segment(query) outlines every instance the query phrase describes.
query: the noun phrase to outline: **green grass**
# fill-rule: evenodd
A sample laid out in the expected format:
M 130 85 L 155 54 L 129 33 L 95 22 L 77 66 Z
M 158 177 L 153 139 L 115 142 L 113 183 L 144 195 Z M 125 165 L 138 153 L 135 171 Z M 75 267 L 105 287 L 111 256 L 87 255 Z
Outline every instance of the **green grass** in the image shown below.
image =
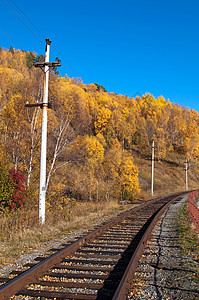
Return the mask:
M 186 202 L 182 207 L 179 213 L 178 218 L 179 241 L 179 244 L 181 248 L 182 254 L 191 258 L 190 263 L 192 266 L 192 268 L 197 272 L 193 273 L 192 272 L 193 279 L 197 282 L 199 282 L 199 235 L 196 230 L 194 226 L 191 218 L 189 214 L 188 205 L 188 201 L 186 201 Z

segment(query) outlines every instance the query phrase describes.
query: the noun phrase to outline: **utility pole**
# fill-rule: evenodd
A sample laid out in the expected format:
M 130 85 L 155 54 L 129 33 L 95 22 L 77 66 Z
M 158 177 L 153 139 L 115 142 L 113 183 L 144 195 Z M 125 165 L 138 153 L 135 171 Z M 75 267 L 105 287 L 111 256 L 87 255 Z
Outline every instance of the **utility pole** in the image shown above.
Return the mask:
M 44 224 L 45 220 L 45 207 L 46 185 L 46 163 L 47 141 L 47 108 L 49 107 L 48 100 L 48 94 L 49 76 L 49 72 L 50 68 L 56 67 L 62 65 L 58 62 L 49 62 L 49 57 L 51 41 L 48 39 L 46 39 L 45 58 L 45 62 L 35 62 L 34 65 L 36 67 L 40 67 L 44 72 L 44 86 L 43 103 L 30 104 L 26 104 L 26 107 L 34 107 L 39 106 L 42 110 L 42 126 L 41 147 L 40 168 L 40 179 L 39 200 L 39 220 L 40 224 Z
M 151 174 L 151 193 L 153 197 L 153 189 L 154 175 L 154 139 L 152 142 L 152 167 L 151 171 L 152 169 Z
M 186 156 L 185 167 L 185 171 L 186 185 L 186 190 L 188 190 L 188 177 L 189 163 L 187 158 Z
M 45 221 L 45 205 L 46 185 L 46 161 L 47 141 L 47 116 L 48 98 L 48 94 L 49 74 L 49 67 L 46 63 L 50 62 L 49 61 L 49 56 L 51 40 L 46 39 L 45 60 L 44 67 L 44 74 L 45 72 L 44 79 L 44 93 L 43 97 L 42 118 L 42 127 L 41 146 L 40 167 L 40 179 L 39 200 L 39 221 L 40 221 L 42 225 Z

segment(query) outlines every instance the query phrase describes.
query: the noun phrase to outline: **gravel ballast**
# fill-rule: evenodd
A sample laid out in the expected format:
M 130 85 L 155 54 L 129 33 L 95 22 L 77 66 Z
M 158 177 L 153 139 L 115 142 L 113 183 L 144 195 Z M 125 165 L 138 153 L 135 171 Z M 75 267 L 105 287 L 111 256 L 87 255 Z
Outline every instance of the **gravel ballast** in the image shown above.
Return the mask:
M 128 299 L 163 299 L 167 300 L 172 299 L 185 299 L 190 300 L 195 299 L 199 299 L 199 283 L 197 280 L 199 276 L 198 272 L 199 268 L 199 264 L 190 257 L 188 256 L 183 256 L 179 242 L 179 235 L 177 222 L 177 218 L 180 208 L 189 197 L 184 196 L 181 201 L 172 204 L 159 221 L 153 230 L 151 237 L 138 264 L 137 270 L 135 275 L 132 279 L 131 288 L 129 292 Z

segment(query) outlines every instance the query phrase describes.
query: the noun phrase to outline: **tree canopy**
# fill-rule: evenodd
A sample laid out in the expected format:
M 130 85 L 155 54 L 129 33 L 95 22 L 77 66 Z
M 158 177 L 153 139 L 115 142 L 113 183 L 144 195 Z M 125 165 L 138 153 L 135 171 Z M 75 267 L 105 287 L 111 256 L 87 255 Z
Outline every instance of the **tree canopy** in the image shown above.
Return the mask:
M 63 193 L 69 197 L 82 200 L 103 201 L 115 198 L 132 200 L 140 193 L 139 176 L 139 171 L 132 153 L 135 148 L 141 152 L 149 153 L 151 141 L 155 140 L 159 160 L 164 159 L 169 151 L 179 152 L 193 160 L 197 160 L 199 155 L 199 116 L 197 112 L 180 106 L 165 99 L 162 95 L 156 99 L 150 93 L 134 98 L 107 92 L 104 87 L 98 84 L 85 84 L 79 79 L 64 77 L 52 71 L 50 75 L 49 90 L 49 100 L 53 108 L 48 110 L 48 142 L 47 165 L 47 184 L 49 201 L 53 200 L 52 194 L 62 186 Z M 33 67 L 33 61 L 42 58 L 34 53 L 11 49 L 7 50 L 3 49 L 0 52 L 0 124 L 1 128 L 0 145 L 0 162 L 16 171 L 19 169 L 25 174 L 27 186 L 37 193 L 38 188 L 41 129 L 41 108 L 25 108 L 25 102 L 33 103 L 42 102 L 43 92 L 43 75 L 42 70 Z

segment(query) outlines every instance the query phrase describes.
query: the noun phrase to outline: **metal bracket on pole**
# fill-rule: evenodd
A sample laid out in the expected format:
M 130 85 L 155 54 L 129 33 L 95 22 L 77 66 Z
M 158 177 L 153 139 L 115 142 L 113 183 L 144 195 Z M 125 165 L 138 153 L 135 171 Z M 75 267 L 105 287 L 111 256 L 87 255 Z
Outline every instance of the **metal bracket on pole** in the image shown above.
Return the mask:
M 58 62 L 57 61 L 53 62 L 35 62 L 32 64 L 36 67 L 41 67 L 39 68 L 46 66 L 50 67 L 48 68 L 58 67 L 56 66 L 60 66 L 62 65 Z
M 32 64 L 36 67 L 37 67 L 41 68 L 44 73 L 49 72 L 50 69 L 53 69 L 59 66 L 61 66 L 60 62 L 54 61 L 56 62 L 46 62 L 48 63 L 44 62 L 35 62 Z M 45 66 L 49 67 L 48 68 L 45 72 Z
M 60 61 L 50 62 L 49 63 L 49 58 L 47 61 L 45 56 L 45 62 L 35 62 L 32 64 L 36 67 L 40 67 L 44 72 L 45 73 L 49 71 L 50 69 L 50 68 L 54 68 L 60 66 L 61 66 Z M 46 39 L 46 50 L 45 50 L 46 52 L 46 54 L 49 48 L 50 47 L 47 47 L 51 45 L 51 41 L 48 39 Z M 45 68 L 46 67 L 47 67 L 49 68 Z
M 26 102 L 25 107 L 31 107 L 29 108 L 36 107 L 40 107 L 42 109 L 45 104 L 46 104 L 48 108 L 52 108 L 52 104 L 48 102 L 49 103 L 39 103 L 31 104 L 27 103 Z

